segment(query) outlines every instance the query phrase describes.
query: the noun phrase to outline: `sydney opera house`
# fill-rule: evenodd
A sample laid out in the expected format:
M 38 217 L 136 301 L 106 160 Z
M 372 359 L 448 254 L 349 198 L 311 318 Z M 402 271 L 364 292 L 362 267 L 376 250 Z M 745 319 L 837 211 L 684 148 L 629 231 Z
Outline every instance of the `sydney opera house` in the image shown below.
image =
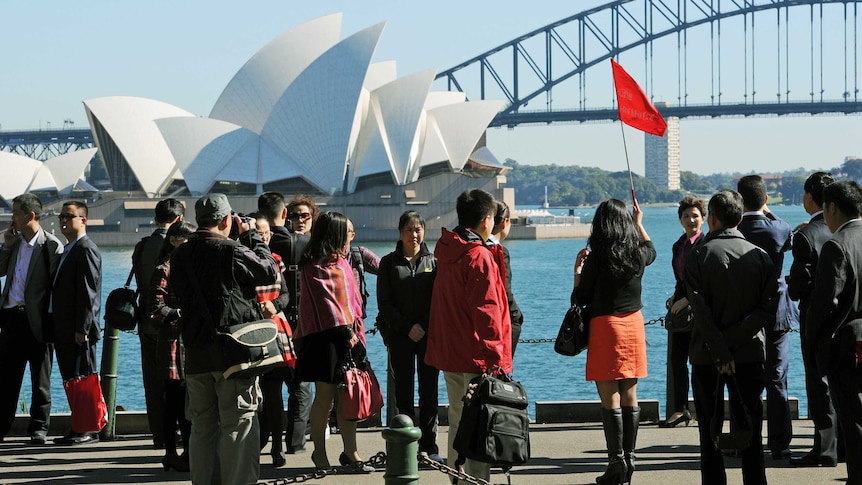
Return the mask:
M 436 226 L 454 223 L 454 200 L 463 189 L 481 187 L 502 198 L 505 169 L 484 144 L 484 134 L 490 121 L 503 106 L 503 101 L 467 101 L 464 92 L 431 91 L 436 72 L 432 69 L 398 77 L 395 61 L 371 62 L 385 24 L 375 25 L 341 39 L 341 14 L 334 14 L 302 24 L 270 42 L 246 62 L 229 82 L 206 118 L 159 100 L 128 96 L 99 97 L 83 101 L 94 138 L 115 195 L 108 194 L 100 213 L 102 222 L 114 230 L 127 231 L 127 221 L 146 216 L 147 201 L 167 196 L 192 199 L 209 192 L 225 192 L 236 199 L 240 209 L 253 210 L 257 194 L 271 189 L 289 196 L 300 193 L 313 195 L 321 204 L 347 212 L 361 228 L 387 230 L 388 238 L 400 212 L 412 205 Z M 0 183 L 0 195 L 5 199 L 26 191 L 49 190 L 52 182 L 60 196 L 78 181 L 89 159 L 84 153 L 73 152 L 71 161 L 28 162 L 32 172 Z M 3 153 L 0 165 L 11 163 Z

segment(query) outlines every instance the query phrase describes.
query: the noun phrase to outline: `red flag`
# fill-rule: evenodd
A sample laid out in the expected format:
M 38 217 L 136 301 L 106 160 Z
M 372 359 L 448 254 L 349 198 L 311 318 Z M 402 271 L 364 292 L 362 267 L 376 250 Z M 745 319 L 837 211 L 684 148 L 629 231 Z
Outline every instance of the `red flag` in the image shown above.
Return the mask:
M 644 92 L 634 80 L 618 63 L 611 59 L 613 75 L 618 105 L 618 112 L 620 121 L 642 131 L 661 137 L 665 133 L 667 125 L 660 113 L 650 101 Z

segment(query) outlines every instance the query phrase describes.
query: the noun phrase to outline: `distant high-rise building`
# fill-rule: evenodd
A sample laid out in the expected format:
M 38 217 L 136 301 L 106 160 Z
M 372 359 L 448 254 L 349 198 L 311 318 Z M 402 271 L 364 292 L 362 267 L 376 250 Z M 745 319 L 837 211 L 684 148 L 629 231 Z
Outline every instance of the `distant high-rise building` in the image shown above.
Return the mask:
M 680 166 L 679 143 L 679 117 L 667 117 L 667 129 L 663 137 L 659 137 L 649 134 L 645 134 L 645 177 L 663 189 L 672 190 L 680 190 Z M 655 104 L 660 108 L 660 103 Z

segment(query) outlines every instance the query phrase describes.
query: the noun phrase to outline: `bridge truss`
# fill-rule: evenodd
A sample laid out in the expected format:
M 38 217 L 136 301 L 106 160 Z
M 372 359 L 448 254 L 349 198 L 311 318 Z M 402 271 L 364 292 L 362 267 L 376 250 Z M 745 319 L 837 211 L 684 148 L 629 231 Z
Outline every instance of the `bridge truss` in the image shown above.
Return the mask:
M 858 0 L 617 0 L 541 27 L 438 74 L 438 83 L 445 83 L 446 89 L 466 92 L 469 99 L 505 99 L 508 103 L 490 126 L 513 126 L 529 123 L 612 121 L 617 119 L 609 59 L 616 58 L 634 76 L 665 115 L 683 117 L 843 114 L 862 112 L 859 96 L 858 35 L 859 29 Z

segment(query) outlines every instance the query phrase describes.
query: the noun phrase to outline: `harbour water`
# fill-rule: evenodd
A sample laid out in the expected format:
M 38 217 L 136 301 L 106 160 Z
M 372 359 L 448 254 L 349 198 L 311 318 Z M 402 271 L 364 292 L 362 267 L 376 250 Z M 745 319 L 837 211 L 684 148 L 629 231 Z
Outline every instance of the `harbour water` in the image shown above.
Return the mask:
M 586 244 L 584 239 L 520 240 L 506 242 L 511 255 L 514 293 L 525 317 L 521 340 L 554 339 L 567 307 L 573 281 L 573 266 L 576 252 Z M 585 356 L 563 357 L 554 352 L 552 343 L 519 343 L 514 360 L 514 376 L 524 384 L 532 401 L 573 400 L 596 400 L 597 396 L 594 385 L 584 379 Z M 664 301 L 673 293 L 674 281 L 671 269 L 671 245 L 682 232 L 675 207 L 645 207 L 644 223 L 657 249 L 657 261 L 647 269 L 643 282 L 643 315 L 648 322 L 665 315 Z M 140 369 L 139 341 L 136 335 L 122 332 L 120 339 L 120 352 L 117 403 L 129 410 L 144 410 L 145 406 Z M 638 383 L 638 394 L 640 399 L 658 399 L 664 416 L 667 332 L 658 323 L 646 326 L 648 348 L 649 376 Z M 103 300 L 111 289 L 122 286 L 130 268 L 131 248 L 109 248 L 103 250 Z M 799 333 L 792 333 L 790 349 L 789 394 L 799 399 L 800 415 L 807 415 L 803 370 L 799 346 Z M 379 335 L 368 335 L 368 354 L 381 380 L 385 374 L 386 350 Z M 794 227 L 809 218 L 801 206 L 777 206 L 770 209 Z M 56 363 L 52 383 L 53 408 L 55 412 L 68 412 L 68 407 Z M 377 313 L 374 276 L 368 275 L 368 288 L 372 295 L 369 301 L 367 328 L 373 328 Z M 397 231 L 392 229 L 393 243 L 371 243 L 363 245 L 382 256 L 394 249 Z M 30 387 L 29 371 L 25 377 L 21 397 L 29 407 Z M 588 221 L 592 216 L 592 209 L 576 209 L 576 214 Z M 440 381 L 440 402 L 447 401 L 442 375 Z M 785 275 L 793 259 L 788 252 L 785 261 Z M 357 241 L 362 245 L 361 228 L 357 233 Z

